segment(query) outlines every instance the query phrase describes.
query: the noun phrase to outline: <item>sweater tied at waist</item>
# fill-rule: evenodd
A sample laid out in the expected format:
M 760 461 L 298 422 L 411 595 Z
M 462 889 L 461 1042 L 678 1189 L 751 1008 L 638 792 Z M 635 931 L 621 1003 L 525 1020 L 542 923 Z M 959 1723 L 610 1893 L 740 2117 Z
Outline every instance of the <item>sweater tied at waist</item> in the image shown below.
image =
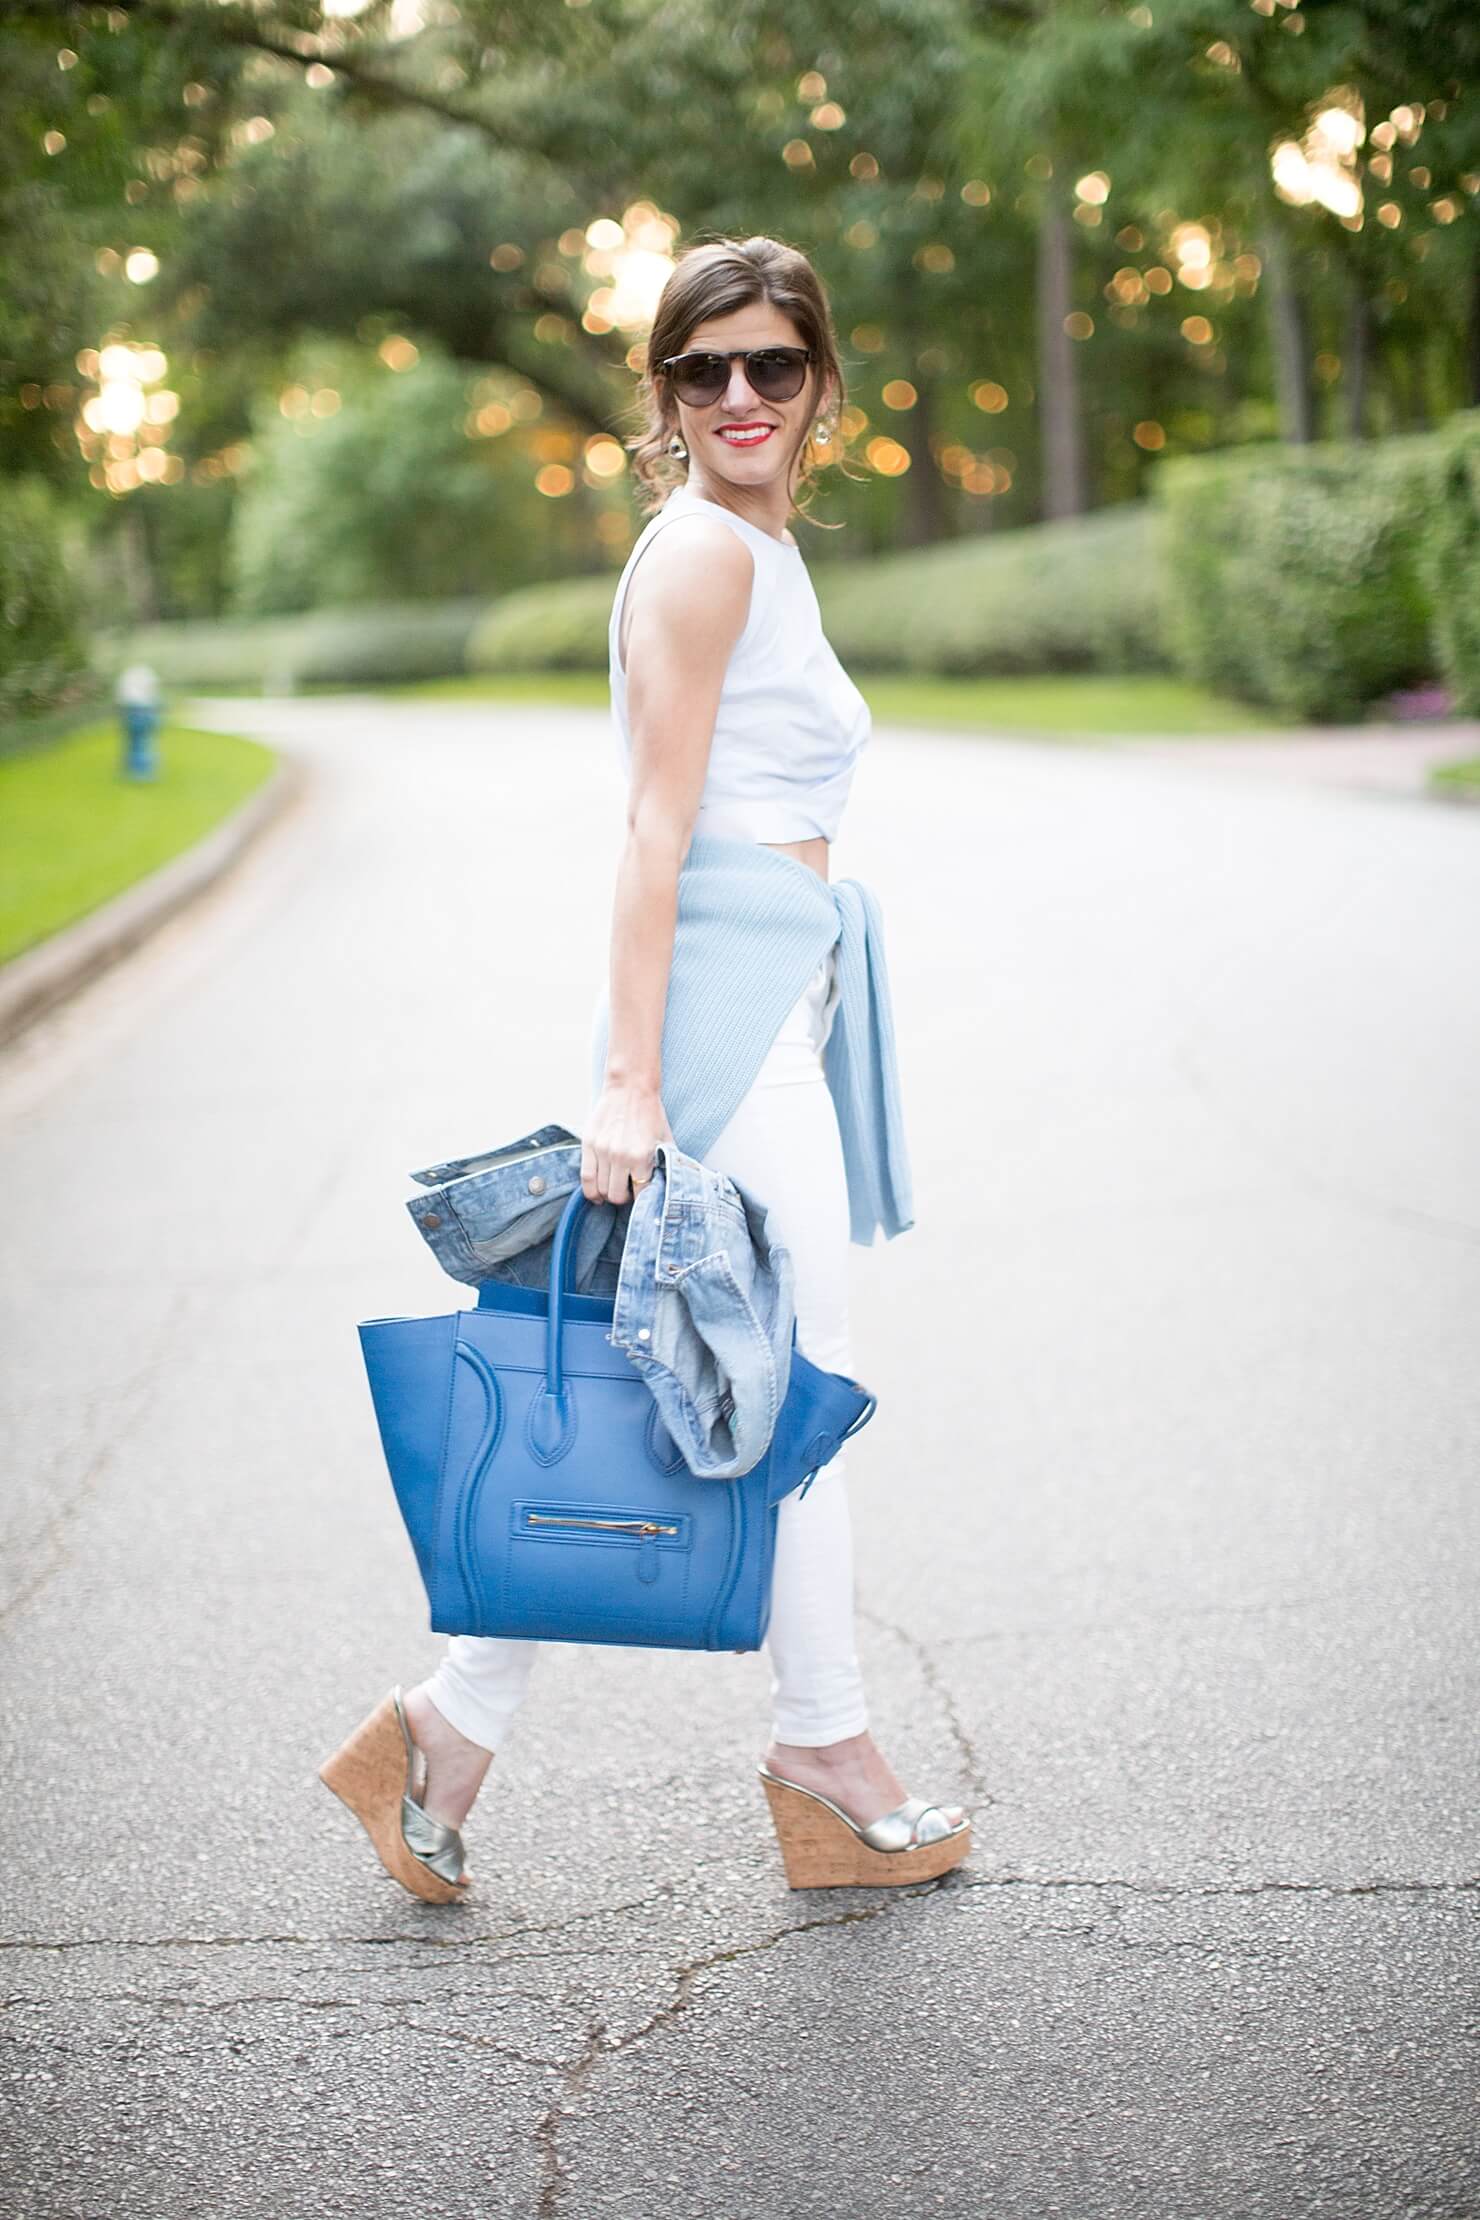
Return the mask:
M 785 1017 L 836 942 L 839 1001 L 823 1056 L 824 1073 L 836 1107 L 847 1175 L 851 1240 L 869 1246 L 880 1226 L 888 1240 L 913 1225 L 912 1191 L 900 1096 L 881 910 L 873 892 L 857 880 L 827 881 L 805 864 L 757 843 L 695 834 L 679 878 L 676 928 L 661 1047 L 661 1098 L 679 1150 L 702 1161 L 750 1089 Z M 601 990 L 592 1028 L 592 1097 L 599 1093 L 604 1075 L 609 1027 L 609 992 Z

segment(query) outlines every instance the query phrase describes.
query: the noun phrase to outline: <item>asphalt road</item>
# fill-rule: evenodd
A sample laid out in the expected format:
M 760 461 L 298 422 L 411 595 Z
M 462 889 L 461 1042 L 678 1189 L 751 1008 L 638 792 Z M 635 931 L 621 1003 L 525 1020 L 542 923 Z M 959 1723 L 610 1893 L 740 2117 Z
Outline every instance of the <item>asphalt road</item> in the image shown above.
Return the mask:
M 326 701 L 210 706 L 219 726 L 266 731 L 312 766 L 307 796 L 224 885 L 0 1060 L 4 1225 L 3 1971 L 5 2220 L 683 2220 L 883 2211 L 904 2220 L 1457 2220 L 1480 2211 L 1465 2030 L 1473 2016 L 1476 1489 L 1480 1434 L 1480 817 L 1411 800 L 1218 773 L 1187 758 L 879 731 L 833 866 L 876 887 L 885 910 L 919 1222 L 896 1242 L 853 1251 L 856 1361 L 881 1407 L 851 1453 L 863 1647 L 876 1733 L 913 1789 L 976 1807 L 972 1863 L 921 1890 L 788 1893 L 751 1762 L 766 1740 L 765 1659 L 549 1647 L 468 1832 L 477 1903 L 431 1911 L 389 1883 L 313 1769 L 371 1703 L 438 1653 L 376 1444 L 354 1324 L 461 1302 L 408 1222 L 406 1169 L 586 1113 L 586 1025 L 604 954 L 622 797 L 599 713 Z

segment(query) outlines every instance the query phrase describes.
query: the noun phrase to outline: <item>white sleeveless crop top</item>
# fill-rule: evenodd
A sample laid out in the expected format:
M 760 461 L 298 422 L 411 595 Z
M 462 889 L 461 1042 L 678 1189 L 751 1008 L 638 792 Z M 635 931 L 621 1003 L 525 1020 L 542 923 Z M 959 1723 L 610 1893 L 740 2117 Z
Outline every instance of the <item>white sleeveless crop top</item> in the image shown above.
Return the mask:
M 639 533 L 617 583 L 609 624 L 611 709 L 625 768 L 630 771 L 631 745 L 626 679 L 618 654 L 619 630 L 628 580 L 652 536 L 682 514 L 696 511 L 723 517 L 752 550 L 755 567 L 749 614 L 726 668 L 694 834 L 769 843 L 836 837 L 859 755 L 871 731 L 871 712 L 824 636 L 816 593 L 800 550 L 684 486 L 675 489 Z

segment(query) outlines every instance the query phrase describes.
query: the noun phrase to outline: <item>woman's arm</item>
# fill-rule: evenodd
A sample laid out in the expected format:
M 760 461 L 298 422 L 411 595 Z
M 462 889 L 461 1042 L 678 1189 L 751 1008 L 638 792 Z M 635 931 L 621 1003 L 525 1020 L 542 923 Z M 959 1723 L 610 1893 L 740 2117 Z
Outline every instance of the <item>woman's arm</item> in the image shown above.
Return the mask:
M 673 1137 L 661 1101 L 661 1041 L 676 923 L 678 882 L 706 778 L 714 725 L 727 662 L 748 618 L 755 559 L 738 535 L 716 520 L 693 515 L 655 535 L 628 583 L 627 704 L 632 743 L 626 838 L 616 880 L 611 943 L 609 1028 L 605 1072 L 582 1146 L 581 1185 L 588 1200 L 625 1203 L 651 1173 L 655 1146 Z

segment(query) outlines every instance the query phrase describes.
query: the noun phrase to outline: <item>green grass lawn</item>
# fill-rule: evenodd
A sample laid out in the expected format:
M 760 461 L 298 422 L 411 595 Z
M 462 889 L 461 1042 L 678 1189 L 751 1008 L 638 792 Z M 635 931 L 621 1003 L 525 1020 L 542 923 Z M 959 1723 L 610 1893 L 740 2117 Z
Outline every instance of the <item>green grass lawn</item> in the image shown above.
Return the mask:
M 128 783 L 119 776 L 120 744 L 116 725 L 110 720 L 87 726 L 53 746 L 0 760 L 0 962 L 14 956 L 99 906 L 202 837 L 265 780 L 276 761 L 270 750 L 252 741 L 167 724 L 159 739 L 160 774 L 154 783 Z
M 1193 736 L 1269 729 L 1290 720 L 1218 697 L 1176 677 L 1157 675 L 1117 676 L 1081 675 L 952 679 L 870 673 L 858 681 L 877 722 L 926 725 L 965 730 L 1001 731 L 1047 737 Z M 428 700 L 538 702 L 572 706 L 605 706 L 609 697 L 606 676 L 595 672 L 552 672 L 452 678 L 389 691 Z
M 1066 675 L 945 679 L 883 674 L 859 682 L 876 721 L 1020 733 L 1047 737 L 1190 736 L 1247 732 L 1290 722 L 1267 711 L 1223 699 L 1191 683 L 1169 675 Z
M 1445 794 L 1458 794 L 1468 799 L 1480 800 L 1480 757 L 1472 757 L 1436 767 L 1430 772 L 1430 783 L 1433 788 Z

